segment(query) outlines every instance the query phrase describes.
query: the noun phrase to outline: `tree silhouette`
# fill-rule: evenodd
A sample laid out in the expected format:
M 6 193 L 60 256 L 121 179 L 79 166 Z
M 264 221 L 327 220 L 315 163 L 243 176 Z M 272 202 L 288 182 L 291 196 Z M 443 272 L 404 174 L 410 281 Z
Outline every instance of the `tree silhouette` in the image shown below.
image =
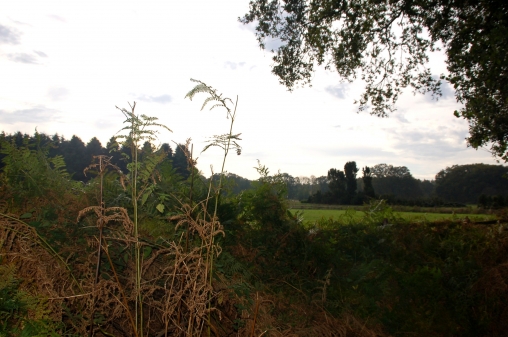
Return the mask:
M 363 185 L 363 189 L 364 195 L 368 197 L 373 198 L 375 197 L 375 192 L 372 183 L 372 175 L 369 167 L 367 166 L 362 169 L 363 176 L 362 177 Z

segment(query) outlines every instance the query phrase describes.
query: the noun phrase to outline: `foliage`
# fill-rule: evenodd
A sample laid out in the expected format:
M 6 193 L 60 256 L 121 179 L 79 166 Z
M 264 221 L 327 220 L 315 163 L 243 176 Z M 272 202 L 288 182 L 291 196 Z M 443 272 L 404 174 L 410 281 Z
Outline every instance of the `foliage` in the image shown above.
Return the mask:
M 150 117 L 143 114 L 139 115 L 135 113 L 136 102 L 130 105 L 130 111 L 118 108 L 125 117 L 124 124 L 127 124 L 119 132 L 126 130 L 129 134 L 117 136 L 117 139 L 123 139 L 122 145 L 131 149 L 130 157 L 126 157 L 132 161 L 127 165 L 130 174 L 129 178 L 133 211 L 133 236 L 137 243 L 135 248 L 136 280 L 135 292 L 137 293 L 136 302 L 136 322 L 134 331 L 143 336 L 143 296 L 141 290 L 141 275 L 142 271 L 141 252 L 141 247 L 139 243 L 138 218 L 138 204 L 140 200 L 142 204 L 153 191 L 153 188 L 156 184 L 156 166 L 164 160 L 165 153 L 161 152 L 155 152 L 145 153 L 143 160 L 138 159 L 139 152 L 138 148 L 142 142 L 146 141 L 150 142 L 155 140 L 159 132 L 156 128 L 162 128 L 172 132 L 168 127 L 157 122 L 158 117 Z M 164 204 L 160 203 L 158 209 L 163 211 Z
M 397 167 L 397 166 L 390 165 L 383 163 L 372 166 L 370 170 L 374 178 L 381 178 L 392 177 L 403 178 L 412 176 L 408 168 L 404 166 Z
M 298 83 L 309 84 L 315 66 L 324 64 L 327 69 L 334 67 L 344 81 L 352 82 L 359 76 L 367 85 L 359 100 L 359 111 L 367 110 L 372 107 L 371 113 L 380 116 L 385 116 L 392 110 L 403 88 L 412 87 L 415 92 L 431 92 L 435 98 L 441 95 L 440 82 L 427 66 L 429 52 L 436 51 L 441 43 L 447 55 L 448 76 L 440 75 L 454 86 L 457 100 L 465 106 L 454 114 L 467 119 L 470 125 L 469 144 L 475 148 L 492 143 L 492 152 L 505 160 L 508 141 L 507 118 L 508 87 L 506 83 L 506 75 L 508 36 L 508 5 L 503 0 L 466 1 L 425 0 L 421 1 L 362 1 L 358 0 L 336 1 L 319 0 L 310 2 L 305 1 L 251 0 L 249 11 L 240 21 L 245 24 L 256 22 L 256 35 L 261 48 L 270 39 L 279 39 L 282 45 L 275 51 L 273 72 L 282 84 L 291 89 Z
M 488 209 L 500 209 L 505 208 L 508 204 L 508 196 L 499 195 L 495 196 L 491 196 L 483 194 L 481 194 L 478 199 L 478 206 L 479 208 Z
M 372 174 L 370 168 L 367 166 L 361 169 L 363 174 L 362 178 L 363 184 L 363 191 L 366 197 L 373 198 L 375 197 L 375 192 L 374 188 L 372 184 Z
M 344 167 L 344 172 L 346 180 L 346 192 L 348 197 L 348 201 L 350 204 L 353 200 L 354 196 L 357 191 L 357 185 L 356 176 L 358 172 L 358 169 L 356 165 L 356 162 L 352 161 L 353 162 L 347 162 Z
M 248 279 L 252 283 L 257 279 L 273 291 L 282 293 L 293 302 L 301 301 L 326 308 L 331 314 L 338 316 L 348 313 L 368 321 L 370 326 L 382 325 L 387 333 L 393 335 L 409 332 L 418 336 L 439 335 L 458 335 L 469 336 L 499 334 L 502 325 L 497 324 L 507 306 L 499 303 L 489 307 L 485 305 L 496 299 L 484 293 L 485 282 L 505 282 L 484 279 L 485 271 L 504 266 L 507 234 L 502 224 L 499 229 L 448 221 L 438 222 L 422 221 L 411 223 L 399 216 L 383 201 L 373 200 L 362 218 L 355 210 L 349 210 L 337 220 L 323 219 L 317 222 L 314 227 L 306 231 L 299 224 L 299 217 L 288 213 L 284 198 L 286 192 L 284 180 L 278 174 L 270 176 L 266 167 L 259 165 L 260 178 L 252 190 L 244 191 L 232 204 L 237 206 L 236 217 L 225 227 L 228 234 L 224 249 L 233 253 L 233 257 L 240 260 L 241 264 L 235 264 L 238 272 L 244 274 L 246 268 L 250 271 Z M 508 295 L 508 288 L 499 292 L 503 298 Z
M 370 169 L 372 174 L 372 185 L 377 194 L 387 199 L 390 195 L 391 200 L 395 198 L 405 200 L 420 198 L 424 196 L 421 186 L 421 182 L 413 177 L 408 168 L 404 166 L 396 167 L 382 163 L 375 165 Z
M 70 177 L 66 170 L 65 163 L 62 156 L 48 157 L 51 143 L 41 144 L 40 142 L 35 144 L 29 144 L 29 138 L 24 138 L 18 147 L 14 141 L 8 142 L 2 138 L 1 143 L 1 153 L 5 156 L 2 160 L 3 168 L 2 178 L 6 184 L 10 186 L 16 191 L 17 199 L 21 200 L 30 196 L 35 197 L 48 196 L 51 191 L 61 193 L 72 188 L 78 189 L 78 185 L 70 182 Z
M 508 172 L 508 168 L 498 165 L 474 164 L 469 165 L 455 165 L 440 171 L 436 176 L 436 195 L 445 200 L 453 202 L 470 203 L 476 203 L 480 195 L 483 194 L 492 196 L 497 195 L 508 196 L 508 180 L 506 176 Z
M 332 203 L 342 203 L 346 201 L 346 194 L 347 182 L 346 177 L 343 171 L 333 168 L 328 171 L 327 177 L 329 182 L 329 190 L 331 198 L 330 197 Z
M 15 336 L 27 337 L 50 336 L 55 337 L 60 336 L 58 322 L 54 322 L 49 319 L 47 313 L 48 308 L 44 304 L 44 300 L 30 295 L 19 290 L 20 280 L 15 277 L 15 265 L 2 264 L 0 259 L 0 336 L 10 337 Z

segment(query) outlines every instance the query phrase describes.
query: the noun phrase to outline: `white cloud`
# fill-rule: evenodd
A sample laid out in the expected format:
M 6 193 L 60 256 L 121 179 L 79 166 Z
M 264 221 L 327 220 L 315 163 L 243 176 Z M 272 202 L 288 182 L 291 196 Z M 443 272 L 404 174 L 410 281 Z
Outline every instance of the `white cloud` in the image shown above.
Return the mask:
M 162 104 L 166 104 L 171 102 L 173 100 L 171 96 L 166 94 L 162 94 L 164 95 L 155 96 L 143 95 L 136 96 L 139 101 L 146 102 L 150 102 Z
M 47 94 L 50 99 L 54 101 L 59 101 L 63 100 L 67 98 L 69 94 L 69 91 L 65 88 L 59 87 L 55 87 L 49 89 Z
M 13 62 L 29 64 L 38 64 L 37 59 L 37 57 L 32 54 L 24 53 L 13 53 L 7 55 L 8 59 Z
M 20 33 L 14 29 L 0 24 L 0 44 L 8 44 L 15 45 L 20 43 Z
M 50 123 L 58 120 L 59 118 L 57 110 L 51 109 L 44 106 L 38 106 L 30 108 L 17 110 L 10 112 L 4 110 L 0 110 L 0 121 L 7 124 L 26 123 L 34 124 L 41 123 Z M 27 130 L 22 130 L 25 132 Z
M 340 83 L 340 84 L 325 87 L 325 91 L 332 95 L 333 96 L 340 99 L 345 99 L 347 95 L 348 87 L 348 85 L 344 83 Z
M 68 22 L 62 17 L 57 15 L 51 14 L 47 15 L 47 16 L 52 19 L 60 22 L 64 23 Z

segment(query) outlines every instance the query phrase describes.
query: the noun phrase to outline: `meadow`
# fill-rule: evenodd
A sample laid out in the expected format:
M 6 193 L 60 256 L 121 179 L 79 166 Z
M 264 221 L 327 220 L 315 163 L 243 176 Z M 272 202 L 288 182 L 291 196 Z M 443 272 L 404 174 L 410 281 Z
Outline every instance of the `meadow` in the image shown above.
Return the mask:
M 304 223 L 311 224 L 323 219 L 327 220 L 330 219 L 339 222 L 361 221 L 366 215 L 366 211 L 355 210 L 351 208 L 349 209 L 290 209 L 293 214 L 297 213 L 303 217 Z M 449 213 L 421 212 L 416 212 L 394 211 L 395 216 L 411 222 L 427 222 L 449 220 L 455 221 L 468 219 L 475 222 L 492 220 L 496 217 L 491 214 L 476 214 L 456 213 L 453 211 Z

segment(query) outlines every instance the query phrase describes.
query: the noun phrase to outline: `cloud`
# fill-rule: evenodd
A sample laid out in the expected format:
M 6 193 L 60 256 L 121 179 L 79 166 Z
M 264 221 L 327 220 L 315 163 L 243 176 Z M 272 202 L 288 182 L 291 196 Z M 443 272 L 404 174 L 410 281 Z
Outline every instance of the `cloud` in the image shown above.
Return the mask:
M 46 58 L 47 56 L 47 54 L 43 53 L 45 52 L 39 51 L 34 50 L 33 52 L 39 56 L 40 57 Z
M 346 97 L 348 86 L 349 85 L 345 84 L 342 83 L 334 86 L 327 86 L 324 90 L 333 96 L 340 99 L 345 99 Z
M 55 101 L 59 101 L 63 100 L 69 95 L 69 91 L 65 88 L 61 88 L 55 87 L 57 88 L 50 88 L 48 91 L 47 95 L 51 100 Z
M 424 95 L 425 99 L 425 101 L 433 103 L 436 103 L 438 100 L 445 99 L 453 98 L 455 95 L 455 89 L 450 85 L 448 81 L 444 80 L 441 80 L 440 90 L 442 95 L 440 96 L 433 97 L 431 93 L 427 93 Z M 437 75 L 433 77 L 437 79 Z
M 99 119 L 94 122 L 94 126 L 98 129 L 105 130 L 107 130 L 114 126 L 117 123 L 112 122 L 111 120 L 103 119 Z
M 455 95 L 455 90 L 447 81 L 443 81 L 441 85 L 442 98 L 445 99 L 456 96 Z
M 59 119 L 57 110 L 47 108 L 43 106 L 37 106 L 32 108 L 16 110 L 12 112 L 8 112 L 4 110 L 0 110 L 0 121 L 7 124 L 22 123 L 47 123 L 56 121 Z
M 331 148 L 320 149 L 319 152 L 327 157 L 332 158 L 342 157 L 340 158 L 350 158 L 347 160 L 354 160 L 358 162 L 373 161 L 378 161 L 394 159 L 398 158 L 398 154 L 382 148 L 373 146 L 355 146 L 348 144 L 350 145 L 339 146 Z
M 169 95 L 165 94 L 163 95 L 157 96 L 153 96 L 141 95 L 137 96 L 137 99 L 140 101 L 146 102 L 150 102 L 162 104 L 166 104 L 171 102 L 172 101 L 172 97 Z
M 243 67 L 245 64 L 245 62 L 239 62 L 239 63 L 227 61 L 224 63 L 225 68 L 229 68 L 233 70 L 235 70 L 239 65 L 239 67 Z
M 280 38 L 265 37 L 263 41 L 264 46 L 264 50 L 271 51 L 276 51 L 285 44 Z M 257 28 L 259 24 L 259 20 L 254 20 L 254 21 L 247 24 L 244 24 L 240 22 L 238 24 L 241 29 L 246 30 L 254 34 L 257 34 L 256 26 Z M 281 28 L 280 25 L 279 28 Z
M 408 123 L 410 122 L 406 119 L 404 114 L 400 113 L 394 113 L 393 115 L 399 122 L 404 123 Z
M 47 54 L 41 51 L 34 50 L 33 53 L 16 53 L 8 54 L 7 56 L 10 61 L 18 63 L 31 64 L 41 64 L 38 62 L 40 58 L 47 58 Z
M 64 23 L 68 22 L 65 19 L 57 15 L 50 14 L 49 16 L 48 14 L 48 17 L 54 20 L 59 21 Z
M 258 23 L 257 19 L 256 21 L 248 23 L 249 24 L 244 24 L 240 22 L 238 22 L 238 27 L 241 29 L 245 30 L 250 31 L 250 32 L 255 34 L 256 32 L 256 28 L 258 24 Z
M 276 52 L 279 48 L 285 45 L 284 41 L 283 43 L 279 38 L 274 38 L 268 37 L 263 41 L 265 50 L 272 51 Z
M 34 64 L 38 64 L 37 59 L 37 57 L 31 54 L 25 53 L 16 53 L 14 54 L 8 54 L 7 56 L 9 60 L 17 63 Z
M 11 44 L 15 45 L 20 43 L 19 36 L 20 38 L 20 33 L 8 27 L 1 25 L 0 26 L 0 44 Z
M 416 157 L 423 157 L 437 159 L 441 159 L 467 150 L 464 139 L 467 137 L 467 131 L 461 130 L 455 130 L 445 126 L 441 126 L 436 129 L 410 130 L 392 130 L 393 139 L 396 141 L 394 148 L 411 154 Z

